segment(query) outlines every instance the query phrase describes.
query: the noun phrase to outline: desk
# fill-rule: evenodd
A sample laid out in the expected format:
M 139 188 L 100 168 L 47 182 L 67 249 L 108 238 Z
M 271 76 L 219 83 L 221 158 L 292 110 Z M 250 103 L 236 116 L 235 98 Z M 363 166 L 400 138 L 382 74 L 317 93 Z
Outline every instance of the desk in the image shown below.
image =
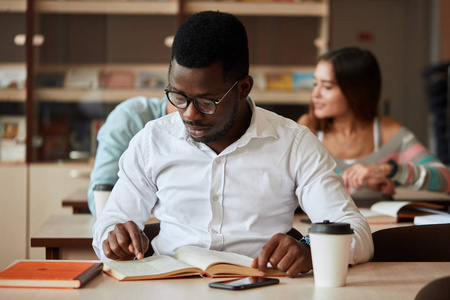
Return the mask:
M 405 201 L 405 200 L 416 201 L 425 201 L 435 203 L 439 203 L 445 205 L 450 205 L 450 195 L 442 193 L 423 191 L 417 191 L 410 189 L 400 187 L 396 189 L 396 192 L 393 197 L 395 201 L 396 200 Z M 90 213 L 88 205 L 87 196 L 87 191 L 84 189 L 80 189 L 75 191 L 67 196 L 62 200 L 62 207 L 72 207 L 74 214 L 83 213 Z M 374 203 L 381 200 L 361 200 L 355 201 L 363 207 L 369 207 Z
M 78 189 L 65 197 L 62 201 L 62 206 L 65 207 L 72 207 L 73 213 L 76 214 L 90 214 L 90 211 L 88 205 L 87 197 L 87 193 L 86 189 Z
M 95 222 L 96 218 L 90 214 L 75 214 L 71 215 L 52 215 L 42 226 L 36 233 L 32 235 L 30 241 L 31 247 L 46 247 L 46 259 L 86 260 L 96 260 L 98 259 L 92 247 L 92 243 L 93 237 L 92 232 L 92 228 Z M 158 222 L 156 218 L 152 217 L 145 223 L 148 224 Z
M 31 247 L 46 247 L 46 259 L 98 259 L 92 248 L 92 227 L 95 222 L 95 217 L 89 214 L 76 214 L 72 215 L 52 215 L 43 225 L 31 238 Z M 295 215 L 293 227 L 302 233 L 306 234 L 311 224 L 299 221 L 309 219 L 304 215 Z M 369 222 L 372 232 L 386 228 L 412 225 L 412 223 L 386 223 L 382 224 L 376 223 L 376 217 L 374 225 Z M 157 221 L 153 216 L 146 224 L 152 223 Z
M 32 235 L 30 243 L 31 243 L 31 247 L 46 247 L 46 259 L 98 259 L 92 248 L 92 228 L 95 222 L 95 217 L 89 214 L 78 214 L 74 215 L 52 215 L 35 234 Z
M 0 299 L 100 299 L 213 299 L 218 300 L 225 299 L 240 300 L 257 299 L 268 300 L 281 299 L 285 300 L 296 299 L 344 300 L 359 299 L 413 299 L 420 289 L 432 280 L 449 275 L 450 262 L 441 263 L 366 263 L 349 268 L 346 287 L 332 288 L 315 287 L 312 274 L 303 275 L 298 278 L 280 278 L 280 284 L 271 286 L 242 291 L 231 291 L 208 288 L 208 283 L 222 279 L 196 278 L 156 280 L 125 282 L 119 282 L 102 273 L 84 287 L 78 290 L 36 289 L 0 289 Z

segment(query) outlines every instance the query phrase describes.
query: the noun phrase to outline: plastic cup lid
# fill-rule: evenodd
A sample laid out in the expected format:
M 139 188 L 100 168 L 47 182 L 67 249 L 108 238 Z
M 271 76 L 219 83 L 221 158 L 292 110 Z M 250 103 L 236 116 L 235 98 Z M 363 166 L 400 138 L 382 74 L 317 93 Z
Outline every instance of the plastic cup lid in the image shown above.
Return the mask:
M 94 191 L 111 191 L 113 189 L 114 185 L 108 184 L 97 184 L 96 186 L 95 184 Z
M 319 234 L 353 234 L 353 228 L 352 230 L 349 223 L 339 223 L 331 222 L 327 220 L 322 221 L 324 222 L 318 223 L 313 223 L 310 228 L 309 227 L 308 233 Z

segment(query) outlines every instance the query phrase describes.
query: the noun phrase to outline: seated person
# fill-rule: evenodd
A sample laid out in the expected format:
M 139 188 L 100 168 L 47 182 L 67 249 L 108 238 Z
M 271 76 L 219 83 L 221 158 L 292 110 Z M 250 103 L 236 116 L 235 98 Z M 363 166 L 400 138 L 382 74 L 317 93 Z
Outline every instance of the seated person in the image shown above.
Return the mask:
M 144 127 L 147 122 L 156 119 L 172 112 L 176 111 L 176 108 L 169 103 L 165 97 L 163 99 L 153 98 L 147 98 L 142 96 L 128 99 L 120 104 L 109 114 L 105 123 L 98 132 L 98 146 L 93 170 L 91 173 L 91 179 L 88 191 L 88 203 L 91 213 L 95 216 L 95 204 L 93 192 L 95 185 L 100 184 L 109 184 L 114 185 L 118 179 L 118 174 L 119 169 L 118 162 L 120 157 L 128 146 L 129 142 L 134 135 Z
M 396 186 L 404 186 L 419 190 L 450 192 L 450 170 L 430 153 L 417 139 L 412 132 L 390 117 L 377 115 L 381 90 L 381 73 L 376 58 L 368 51 L 353 47 L 333 50 L 320 57 L 314 73 L 315 81 L 309 113 L 300 117 L 298 123 L 309 127 L 332 155 L 337 165 L 337 172 L 342 175 L 347 188 L 354 198 L 380 198 L 392 196 Z
M 369 226 L 345 190 L 341 177 L 335 173 L 335 162 L 320 142 L 307 128 L 274 113 L 257 107 L 248 96 L 253 86 L 253 80 L 249 73 L 249 53 L 246 30 L 238 18 L 226 13 L 207 11 L 195 14 L 180 26 L 174 39 L 169 69 L 169 84 L 166 89 L 166 96 L 179 111 L 150 122 L 134 137 L 119 161 L 119 178 L 102 213 L 93 227 L 93 247 L 100 260 L 142 259 L 149 246 L 149 240 L 142 230 L 152 211 L 160 223 L 160 233 L 150 242 L 156 254 L 172 255 L 179 247 L 189 245 L 246 255 L 254 258 L 253 266 L 264 273 L 269 262 L 292 278 L 312 268 L 311 255 L 308 245 L 286 234 L 292 228 L 294 211 L 299 204 L 313 222 L 331 221 L 349 223 L 354 231 L 349 258 L 351 264 L 367 262 L 373 254 L 373 243 Z

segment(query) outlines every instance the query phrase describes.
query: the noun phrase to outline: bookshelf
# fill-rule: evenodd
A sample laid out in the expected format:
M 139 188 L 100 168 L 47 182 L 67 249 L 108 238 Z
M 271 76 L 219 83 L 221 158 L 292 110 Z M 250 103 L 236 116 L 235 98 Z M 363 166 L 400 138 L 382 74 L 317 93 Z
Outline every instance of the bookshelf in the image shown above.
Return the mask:
M 312 72 L 316 57 L 324 51 L 328 43 L 329 0 L 317 1 L 279 2 L 172 0 L 163 1 L 83 0 L 36 0 L 27 12 L 27 0 L 0 0 L 0 15 L 28 16 L 24 21 L 32 22 L 33 35 L 41 35 L 45 39 L 42 45 L 31 49 L 32 57 L 28 59 L 33 68 L 33 74 L 29 74 L 28 81 L 32 81 L 31 92 L 24 89 L 0 89 L 0 105 L 20 105 L 33 108 L 26 118 L 32 125 L 30 134 L 33 138 L 33 145 L 29 145 L 28 162 L 39 163 L 56 161 L 40 156 L 42 145 L 45 141 L 42 131 L 45 124 L 51 124 L 53 119 L 69 118 L 71 122 L 76 119 L 104 119 L 115 106 L 126 99 L 135 96 L 164 97 L 163 87 L 145 88 L 136 83 L 125 87 L 99 86 L 73 88 L 62 79 L 59 83 L 41 84 L 38 77 L 45 73 L 61 73 L 64 78 L 71 70 L 89 68 L 98 70 L 99 74 L 109 71 L 132 72 L 136 78 L 144 71 L 167 73 L 171 50 L 164 45 L 164 39 L 174 35 L 179 24 L 191 14 L 205 10 L 219 10 L 235 14 L 246 26 L 249 37 L 251 74 L 255 79 L 255 86 L 250 95 L 258 105 L 274 108 L 282 106 L 306 107 L 310 100 L 310 90 L 297 87 L 291 82 L 292 87 L 273 88 L 267 81 L 270 74 L 292 75 L 299 72 Z M 0 69 L 10 63 L 18 62 L 0 61 Z M 68 159 L 67 153 L 61 156 L 62 160 Z

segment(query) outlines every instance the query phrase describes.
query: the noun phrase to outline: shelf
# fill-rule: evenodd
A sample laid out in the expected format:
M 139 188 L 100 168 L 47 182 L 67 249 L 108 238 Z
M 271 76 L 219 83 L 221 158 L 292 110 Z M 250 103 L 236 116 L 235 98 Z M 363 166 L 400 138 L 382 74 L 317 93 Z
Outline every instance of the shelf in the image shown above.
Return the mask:
M 16 13 L 21 12 L 21 13 L 26 11 L 27 3 L 26 5 L 26 0 L 0 0 L 0 12 L 11 12 Z
M 131 97 L 137 96 L 154 97 L 160 98 L 164 96 L 164 90 L 122 89 L 100 90 L 71 89 L 55 88 L 38 88 L 35 93 L 37 101 L 62 102 L 92 102 L 115 103 L 119 103 Z M 252 91 L 250 95 L 257 103 L 266 104 L 308 104 L 310 99 L 310 91 Z
M 42 13 L 51 13 L 82 14 L 136 14 L 159 15 L 177 15 L 179 10 L 177 1 L 54 1 L 45 0 L 41 1 L 35 1 L 36 11 Z
M 309 104 L 311 92 L 309 91 L 252 91 L 249 96 L 254 100 L 256 104 L 281 104 L 279 105 L 293 104 L 302 105 Z
M 153 90 L 135 89 L 120 89 L 102 90 L 80 89 L 49 88 L 48 88 L 37 88 L 35 94 L 35 98 L 39 101 L 62 102 L 94 102 L 115 103 L 119 103 L 131 97 L 137 96 L 154 97 L 160 98 L 164 96 L 164 91 L 157 89 Z
M 0 89 L 0 102 L 21 102 L 25 103 L 26 97 L 26 92 L 25 90 L 5 89 Z
M 186 13 L 191 14 L 206 10 L 217 10 L 230 13 L 237 15 L 262 16 L 304 16 L 325 17 L 329 15 L 328 4 L 324 2 L 284 3 L 286 2 L 250 2 L 218 1 L 186 1 L 185 8 Z
M 15 162 L 1 161 L 0 159 L 0 167 L 12 167 L 21 166 L 25 166 L 28 165 L 24 162 Z

